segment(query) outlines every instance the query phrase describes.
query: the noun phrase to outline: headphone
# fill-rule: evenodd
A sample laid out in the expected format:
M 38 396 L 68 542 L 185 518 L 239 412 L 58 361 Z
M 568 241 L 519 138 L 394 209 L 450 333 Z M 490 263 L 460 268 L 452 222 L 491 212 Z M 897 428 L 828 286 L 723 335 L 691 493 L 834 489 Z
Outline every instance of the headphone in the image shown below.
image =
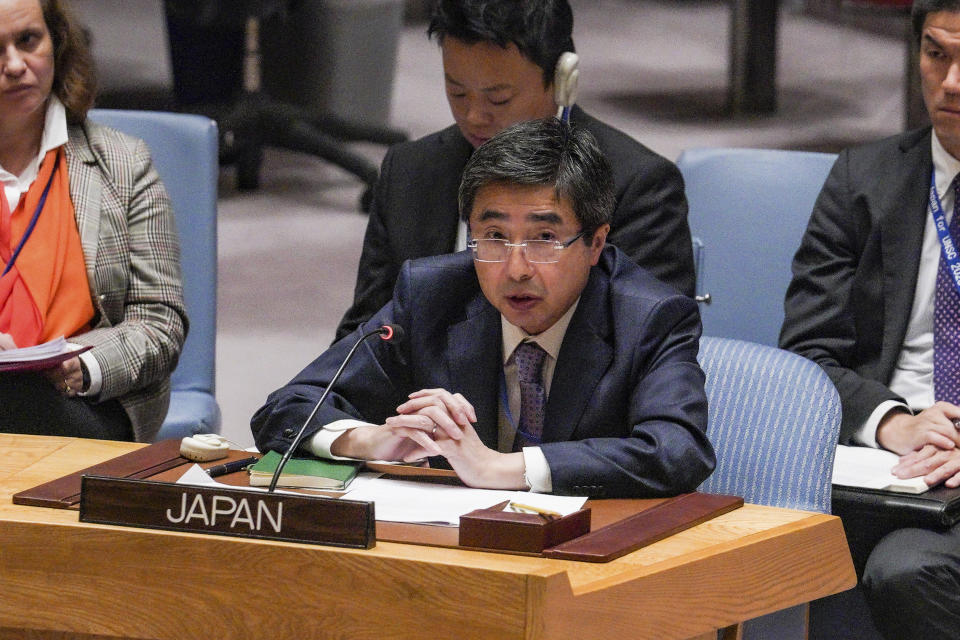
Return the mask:
M 558 106 L 558 118 L 565 122 L 569 122 L 570 110 L 576 100 L 579 76 L 579 58 L 577 54 L 572 52 L 563 52 L 557 62 L 554 75 L 554 99 Z

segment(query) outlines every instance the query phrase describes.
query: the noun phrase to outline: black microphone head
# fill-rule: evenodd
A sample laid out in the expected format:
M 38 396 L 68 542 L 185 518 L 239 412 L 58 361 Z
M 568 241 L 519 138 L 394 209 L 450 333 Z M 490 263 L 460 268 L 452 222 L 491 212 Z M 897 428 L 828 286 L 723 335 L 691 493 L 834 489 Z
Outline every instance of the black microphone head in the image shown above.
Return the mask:
M 385 341 L 396 342 L 403 340 L 405 336 L 405 331 L 400 325 L 394 324 L 384 324 L 380 330 L 380 338 Z

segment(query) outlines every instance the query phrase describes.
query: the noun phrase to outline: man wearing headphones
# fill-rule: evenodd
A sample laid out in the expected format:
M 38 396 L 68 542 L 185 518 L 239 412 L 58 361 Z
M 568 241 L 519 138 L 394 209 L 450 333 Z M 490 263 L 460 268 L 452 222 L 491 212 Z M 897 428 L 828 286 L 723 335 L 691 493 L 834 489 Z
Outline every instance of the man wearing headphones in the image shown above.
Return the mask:
M 353 304 L 341 320 L 336 339 L 347 335 L 389 301 L 404 260 L 462 250 L 467 242 L 466 226 L 458 221 L 457 191 L 463 169 L 475 149 L 511 124 L 556 115 L 558 107 L 571 106 L 570 85 L 576 82 L 575 57 L 562 55 L 575 50 L 572 39 L 573 15 L 567 0 L 437 0 L 427 33 L 438 41 L 442 54 L 447 98 L 456 124 L 418 140 L 391 147 L 384 159 L 375 191 L 358 271 Z M 616 203 L 608 239 L 642 267 L 687 295 L 693 296 L 695 274 L 682 178 L 675 165 L 623 133 L 573 107 L 568 114 L 575 125 L 591 132 L 613 169 Z

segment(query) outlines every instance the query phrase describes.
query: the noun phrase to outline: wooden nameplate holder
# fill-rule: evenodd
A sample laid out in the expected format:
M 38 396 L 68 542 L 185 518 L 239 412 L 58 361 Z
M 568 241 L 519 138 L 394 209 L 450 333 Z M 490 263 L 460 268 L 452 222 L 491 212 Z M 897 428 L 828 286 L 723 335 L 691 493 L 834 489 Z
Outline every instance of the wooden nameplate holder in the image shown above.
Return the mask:
M 79 520 L 85 522 L 170 530 L 367 549 L 375 546 L 375 520 L 373 503 L 297 494 L 251 491 L 239 488 L 196 486 L 146 480 L 84 475 L 82 482 Z
M 561 518 L 549 520 L 538 515 L 503 511 L 504 503 L 487 509 L 477 510 L 460 518 L 460 545 L 509 552 L 531 552 L 550 558 L 591 562 L 607 562 L 742 506 L 744 500 L 738 496 L 704 494 L 695 492 L 674 497 L 652 507 L 589 533 L 590 509 L 584 509 Z
M 80 521 L 127 526 L 174 530 L 360 548 L 375 547 L 375 518 L 373 503 L 341 500 L 320 496 L 287 493 L 271 494 L 239 488 L 191 486 L 159 481 L 170 479 L 172 471 L 193 463 L 179 454 L 180 439 L 161 441 L 15 494 L 12 499 L 15 504 L 66 509 L 80 508 Z M 201 464 L 208 466 L 251 456 L 245 451 L 230 451 L 228 458 Z
M 145 479 L 179 466 L 190 464 L 190 461 L 179 454 L 180 439 L 171 439 L 158 442 L 42 484 L 19 492 L 12 496 L 13 504 L 65 509 L 76 509 L 81 499 L 81 480 L 83 475 L 94 475 L 123 478 Z

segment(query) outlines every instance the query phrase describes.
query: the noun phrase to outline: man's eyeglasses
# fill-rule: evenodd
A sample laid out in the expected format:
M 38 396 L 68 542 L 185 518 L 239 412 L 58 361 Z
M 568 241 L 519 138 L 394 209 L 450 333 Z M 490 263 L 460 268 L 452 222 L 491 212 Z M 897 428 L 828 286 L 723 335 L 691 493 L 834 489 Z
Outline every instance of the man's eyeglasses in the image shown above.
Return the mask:
M 563 242 L 556 240 L 528 240 L 518 243 L 510 243 L 506 239 L 492 238 L 471 239 L 466 246 L 473 251 L 475 261 L 497 263 L 507 261 L 510 248 L 521 248 L 525 258 L 529 263 L 544 264 L 555 263 L 559 261 L 560 256 L 559 252 L 570 246 L 583 236 L 586 232 L 582 231 L 568 241 Z

